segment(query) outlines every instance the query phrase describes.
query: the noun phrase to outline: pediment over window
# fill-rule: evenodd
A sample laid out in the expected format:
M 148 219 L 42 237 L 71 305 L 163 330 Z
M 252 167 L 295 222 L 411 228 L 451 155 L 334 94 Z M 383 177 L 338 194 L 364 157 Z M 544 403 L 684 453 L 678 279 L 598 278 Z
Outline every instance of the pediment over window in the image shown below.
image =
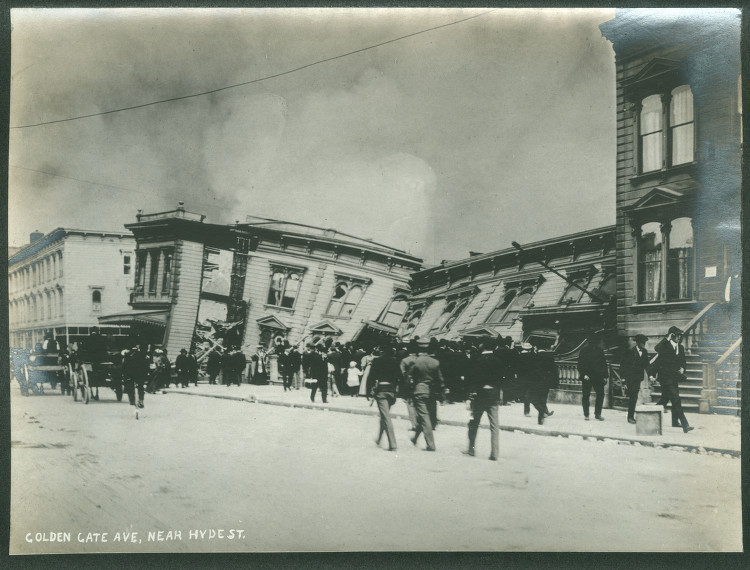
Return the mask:
M 626 96 L 630 98 L 640 98 L 646 93 L 654 93 L 674 86 L 681 82 L 680 73 L 680 63 L 676 61 L 663 58 L 655 58 L 648 63 L 634 76 L 621 82 Z
M 434 297 L 439 298 L 453 299 L 459 297 L 464 297 L 472 295 L 477 293 L 480 289 L 475 285 L 471 285 L 467 286 L 463 286 L 448 290 Z
M 274 315 L 268 315 L 257 320 L 258 325 L 262 327 L 276 330 L 287 331 L 291 329 L 286 325 Z
M 317 334 L 334 335 L 339 335 L 343 334 L 343 331 L 331 323 L 330 321 L 324 320 L 311 327 L 310 331 Z
M 509 278 L 504 283 L 504 288 L 506 292 L 514 289 L 523 289 L 529 287 L 534 287 L 542 284 L 545 280 L 544 275 L 540 274 L 539 275 L 522 278 Z
M 659 186 L 654 188 L 636 202 L 630 206 L 623 208 L 625 212 L 632 216 L 644 213 L 662 210 L 687 210 L 691 205 L 692 199 L 695 193 L 699 190 L 700 186 L 697 182 L 692 181 L 688 181 Z
M 464 337 L 484 337 L 488 336 L 494 338 L 500 335 L 496 330 L 491 327 L 484 325 L 479 325 L 477 326 L 471 327 L 464 330 L 461 334 Z

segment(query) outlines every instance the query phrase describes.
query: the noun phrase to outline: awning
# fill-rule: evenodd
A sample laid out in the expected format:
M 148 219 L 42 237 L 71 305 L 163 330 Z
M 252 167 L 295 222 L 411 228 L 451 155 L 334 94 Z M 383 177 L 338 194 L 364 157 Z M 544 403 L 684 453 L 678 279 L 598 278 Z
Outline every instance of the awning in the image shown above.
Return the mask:
M 117 324 L 124 325 L 136 322 L 144 324 L 166 327 L 169 314 L 169 310 L 133 310 L 133 311 L 103 316 L 98 319 L 100 324 Z

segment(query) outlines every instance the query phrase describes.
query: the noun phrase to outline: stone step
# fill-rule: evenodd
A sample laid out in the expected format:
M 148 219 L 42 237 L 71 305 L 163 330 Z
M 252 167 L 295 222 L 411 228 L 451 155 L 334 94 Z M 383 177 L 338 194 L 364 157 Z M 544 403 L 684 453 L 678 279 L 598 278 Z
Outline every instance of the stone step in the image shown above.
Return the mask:
M 712 407 L 711 411 L 716 414 L 723 415 L 735 415 L 739 416 L 741 411 L 739 407 L 718 405 Z

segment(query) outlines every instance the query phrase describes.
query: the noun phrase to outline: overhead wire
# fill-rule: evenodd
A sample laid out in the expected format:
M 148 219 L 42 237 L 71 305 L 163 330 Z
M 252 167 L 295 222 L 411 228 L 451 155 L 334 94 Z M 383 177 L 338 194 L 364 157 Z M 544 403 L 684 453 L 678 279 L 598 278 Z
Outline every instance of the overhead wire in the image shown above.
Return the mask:
M 244 82 L 192 94 L 174 97 L 116 109 L 61 119 L 23 125 L 11 126 L 10 129 L 23 129 L 52 124 L 67 122 L 138 109 L 165 103 L 194 98 L 265 81 L 294 73 L 318 65 L 347 57 L 396 42 L 440 29 L 463 23 L 486 15 L 498 9 L 492 9 L 481 13 L 473 15 L 463 19 L 450 22 L 415 32 L 358 49 L 303 65 L 296 68 Z
M 18 169 L 42 174 L 53 177 L 61 178 L 92 185 L 116 189 L 146 195 L 153 195 L 153 191 L 141 190 L 104 183 L 91 181 L 64 175 L 26 167 L 10 164 L 10 168 Z M 191 203 L 202 206 L 211 207 L 216 206 L 206 202 L 200 201 L 196 201 L 191 198 Z

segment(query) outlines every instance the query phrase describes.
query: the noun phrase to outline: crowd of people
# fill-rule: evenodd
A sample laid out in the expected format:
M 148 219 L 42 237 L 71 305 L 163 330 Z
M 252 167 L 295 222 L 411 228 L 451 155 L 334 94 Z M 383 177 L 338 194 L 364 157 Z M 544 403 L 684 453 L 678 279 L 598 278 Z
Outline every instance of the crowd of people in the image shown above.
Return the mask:
M 385 433 L 390 451 L 398 448 L 389 412 L 398 397 L 406 401 L 413 432 L 411 440 L 414 445 L 422 434 L 428 451 L 436 450 L 433 431 L 438 426 L 437 403 L 469 401 L 471 413 L 468 429 L 468 455 L 474 455 L 479 424 L 484 413 L 488 416 L 491 434 L 491 460 L 498 457 L 498 406 L 522 401 L 524 414 L 529 416 L 533 405 L 540 425 L 554 413 L 547 406 L 548 392 L 558 385 L 558 372 L 553 352 L 539 349 L 528 342 L 516 343 L 510 337 L 495 339 L 487 337 L 473 343 L 414 339 L 407 343 L 387 342 L 371 347 L 327 341 L 306 345 L 302 350 L 280 339 L 268 352 L 261 348 L 248 361 L 238 346 L 217 347 L 202 358 L 209 384 L 216 384 L 219 377 L 224 386 L 241 385 L 244 376 L 251 383 L 268 384 L 269 357 L 276 355 L 279 376 L 285 392 L 309 387 L 312 402 L 319 392 L 322 402 L 327 404 L 329 396 L 365 396 L 377 402 L 380 418 L 378 446 Z M 635 424 L 635 410 L 641 383 L 657 377 L 662 388 L 660 403 L 666 409 L 671 402 L 673 427 L 681 427 L 686 433 L 691 430 L 681 405 L 678 385 L 684 378 L 686 363 L 680 328 L 672 327 L 650 355 L 645 347 L 648 338 L 641 334 L 633 336 L 634 346 L 623 354 L 620 364 L 621 377 L 626 381 L 629 401 L 627 421 Z M 144 405 L 144 392 L 155 394 L 173 384 L 184 388 L 198 383 L 200 364 L 193 353 L 183 348 L 172 365 L 165 348 L 136 342 L 135 346 L 120 353 L 125 392 L 134 404 L 134 390 L 138 390 L 140 407 Z M 582 385 L 582 410 L 585 421 L 590 419 L 590 394 L 595 393 L 594 418 L 601 421 L 605 387 L 610 374 L 601 331 L 591 335 L 579 352 L 578 369 Z M 80 347 L 74 345 L 59 352 L 62 360 L 81 359 L 96 364 L 112 357 L 107 353 L 105 339 L 95 331 Z

